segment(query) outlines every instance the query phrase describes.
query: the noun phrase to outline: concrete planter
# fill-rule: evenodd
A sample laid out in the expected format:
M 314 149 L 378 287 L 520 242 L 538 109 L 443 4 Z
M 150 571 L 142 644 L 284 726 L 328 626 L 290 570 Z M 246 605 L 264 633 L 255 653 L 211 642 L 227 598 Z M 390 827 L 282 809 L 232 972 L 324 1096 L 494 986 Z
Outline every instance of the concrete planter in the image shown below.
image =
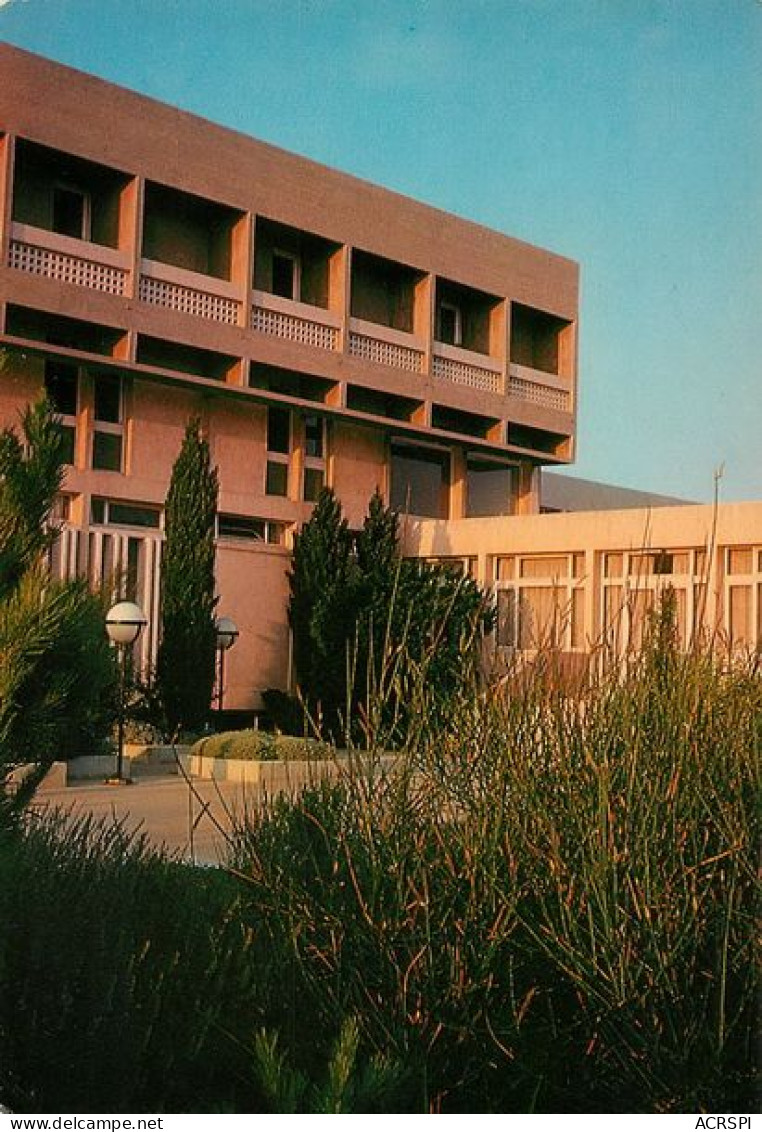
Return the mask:
M 173 747 L 168 745 L 153 746 L 142 744 L 125 744 L 123 763 L 123 772 L 126 777 L 135 778 L 178 774 L 176 754 L 187 753 L 191 748 L 184 746 Z M 116 763 L 115 753 L 104 756 L 84 756 L 71 760 L 67 765 L 67 782 L 74 782 L 105 779 L 114 774 Z
M 63 762 L 54 762 L 51 766 L 38 788 L 38 793 L 43 793 L 47 791 L 60 789 L 66 786 L 67 778 L 67 764 Z M 15 768 L 7 778 L 7 787 L 14 792 L 29 772 L 34 768 L 34 764 L 25 764 Z
M 345 758 L 322 760 L 241 760 L 213 758 L 188 753 L 180 755 L 180 764 L 188 777 L 238 783 L 270 793 L 295 793 L 306 786 L 327 780 L 335 781 L 352 770 L 371 770 L 371 765 L 358 760 L 349 761 Z M 395 756 L 387 755 L 374 760 L 373 769 L 386 772 L 394 765 Z

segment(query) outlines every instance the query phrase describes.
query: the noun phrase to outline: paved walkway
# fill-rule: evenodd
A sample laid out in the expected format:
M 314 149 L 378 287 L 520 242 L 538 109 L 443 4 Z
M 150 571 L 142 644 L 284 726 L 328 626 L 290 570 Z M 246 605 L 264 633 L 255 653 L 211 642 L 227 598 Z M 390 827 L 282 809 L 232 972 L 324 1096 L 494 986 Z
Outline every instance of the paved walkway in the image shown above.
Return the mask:
M 153 845 L 200 864 L 219 864 L 225 856 L 226 839 L 236 818 L 240 818 L 256 802 L 256 792 L 239 784 L 195 779 L 189 785 L 183 778 L 175 776 L 137 778 L 132 785 L 105 785 L 101 783 L 81 783 L 40 793 L 34 804 L 34 810 L 61 809 L 74 815 L 87 813 L 119 824 L 127 831 L 138 830 L 145 834 Z

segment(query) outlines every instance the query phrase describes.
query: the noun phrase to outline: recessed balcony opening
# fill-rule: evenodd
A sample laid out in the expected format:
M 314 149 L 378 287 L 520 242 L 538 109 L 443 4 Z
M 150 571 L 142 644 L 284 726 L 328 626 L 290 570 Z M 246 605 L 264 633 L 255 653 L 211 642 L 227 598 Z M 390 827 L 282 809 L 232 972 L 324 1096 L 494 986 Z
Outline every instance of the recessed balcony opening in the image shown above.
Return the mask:
M 559 376 L 571 376 L 571 343 L 572 323 L 542 311 L 513 303 L 511 311 L 511 338 L 510 359 L 512 363 Z
M 391 507 L 401 513 L 422 517 L 447 518 L 449 514 L 450 462 L 450 453 L 440 449 L 394 442 L 391 446 L 390 463 L 391 474 L 390 497 Z
M 9 304 L 6 313 L 6 333 L 11 336 L 40 342 L 75 350 L 112 357 L 119 356 L 126 337 L 124 330 L 24 307 Z
M 518 472 L 516 467 L 469 454 L 467 458 L 467 484 L 466 517 L 482 517 L 510 515 L 514 513 L 517 495 Z
M 393 420 L 409 422 L 414 420 L 416 415 L 422 411 L 423 403 L 414 399 L 402 397 L 384 392 L 350 384 L 347 388 L 347 409 Z
M 424 278 L 423 273 L 402 264 L 388 260 L 360 251 L 354 251 L 352 258 L 351 283 L 351 313 L 352 317 L 408 333 L 419 333 L 422 337 L 425 331 L 422 312 L 416 310 L 416 295 Z
M 252 363 L 250 370 L 249 384 L 251 388 L 256 388 L 282 395 L 323 404 L 330 402 L 330 395 L 336 388 L 336 383 L 321 377 L 264 365 Z
M 431 424 L 433 428 L 445 431 L 483 439 L 490 439 L 497 438 L 496 434 L 500 428 L 500 420 L 455 409 L 448 406 L 434 404 L 432 407 Z
M 287 299 L 326 309 L 338 309 L 342 300 L 341 291 L 342 273 L 339 253 L 342 246 L 305 231 L 288 227 L 259 217 L 256 226 L 254 276 L 254 289 Z
M 569 457 L 570 437 L 552 432 L 523 425 L 508 423 L 508 443 L 512 446 L 564 458 Z
M 500 301 L 497 297 L 441 279 L 436 279 L 434 339 L 440 343 L 487 355 L 497 354 L 497 319 Z
M 234 244 L 239 235 L 242 223 L 242 214 L 234 209 L 158 184 L 146 183 L 143 240 L 143 257 L 195 273 L 230 281 L 234 251 Z
M 231 380 L 241 362 L 235 357 L 166 340 L 140 335 L 138 339 L 136 360 L 139 364 L 189 375 L 202 377 L 224 382 Z
M 126 235 L 120 240 L 122 202 L 131 178 L 117 170 L 20 139 L 16 147 L 12 215 L 14 221 L 68 237 L 116 249 L 126 245 Z

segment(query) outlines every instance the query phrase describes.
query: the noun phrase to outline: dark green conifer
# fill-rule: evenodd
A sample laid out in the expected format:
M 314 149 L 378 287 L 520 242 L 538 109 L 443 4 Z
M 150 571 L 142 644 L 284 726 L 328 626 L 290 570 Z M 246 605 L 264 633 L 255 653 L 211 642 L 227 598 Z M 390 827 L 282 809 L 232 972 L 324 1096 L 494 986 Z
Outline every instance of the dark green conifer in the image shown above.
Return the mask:
M 199 418 L 188 423 L 180 452 L 174 466 L 165 505 L 165 539 L 162 570 L 161 633 L 156 672 L 157 691 L 168 733 L 173 736 L 180 731 L 197 731 L 208 721 L 215 675 L 215 520 L 218 496 L 218 474 L 212 466 L 208 442 L 202 437 Z

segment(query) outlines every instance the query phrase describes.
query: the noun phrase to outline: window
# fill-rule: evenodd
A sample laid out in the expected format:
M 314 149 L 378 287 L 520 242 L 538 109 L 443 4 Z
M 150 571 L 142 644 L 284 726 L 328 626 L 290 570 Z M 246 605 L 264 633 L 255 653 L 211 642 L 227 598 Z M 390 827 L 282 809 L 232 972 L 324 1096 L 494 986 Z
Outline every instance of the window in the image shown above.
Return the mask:
M 443 518 L 448 517 L 449 473 L 449 453 L 432 448 L 421 448 L 393 443 L 391 451 L 391 507 L 403 513 L 424 517 Z
M 282 545 L 285 540 L 285 524 L 270 520 L 220 513 L 217 517 L 217 538 L 265 542 L 274 545 Z
M 323 458 L 324 454 L 324 421 L 319 417 L 310 415 L 305 417 L 305 455 L 309 458 Z
M 62 418 L 59 426 L 63 439 L 64 462 L 70 464 L 75 463 L 79 376 L 79 367 L 70 363 L 48 360 L 44 367 L 44 384 L 47 397 L 56 412 Z
M 93 382 L 94 408 L 94 425 L 92 455 L 92 469 L 121 472 L 123 457 L 123 392 L 121 378 L 115 375 L 94 375 Z
M 291 446 L 291 415 L 289 410 L 278 407 L 269 407 L 267 413 L 267 456 L 265 490 L 265 494 L 284 497 L 288 495 L 288 477 Z
M 291 253 L 274 249 L 272 257 L 272 293 L 290 300 L 299 300 L 300 294 L 300 266 L 298 258 Z
M 483 517 L 513 514 L 515 508 L 515 499 L 517 492 L 517 471 L 514 467 L 483 459 L 469 456 L 467 460 L 467 498 L 466 513 L 467 517 Z
M 325 484 L 325 421 L 321 417 L 309 414 L 303 418 L 304 430 L 304 452 L 305 456 L 302 497 L 305 502 L 315 503 Z
M 578 580 L 581 573 L 581 555 L 572 553 L 561 555 L 500 556 L 495 559 L 493 567 L 497 584 L 497 641 L 500 646 L 522 650 L 535 650 L 547 647 L 574 651 L 584 647 L 585 635 L 584 590 Z
M 305 502 L 316 502 L 324 486 L 324 470 L 305 466 L 304 473 L 304 484 L 303 497 Z
M 54 187 L 53 191 L 52 212 L 52 228 L 54 232 L 77 239 L 90 240 L 90 201 L 89 194 L 73 187 L 59 185 Z
M 91 501 L 91 523 L 95 525 L 111 525 L 159 529 L 161 524 L 161 509 L 155 506 L 135 504 L 130 502 L 94 497 Z
M 451 303 L 441 302 L 438 307 L 437 328 L 436 336 L 438 341 L 455 346 L 461 346 L 463 341 L 462 320 L 462 313 L 459 307 Z

